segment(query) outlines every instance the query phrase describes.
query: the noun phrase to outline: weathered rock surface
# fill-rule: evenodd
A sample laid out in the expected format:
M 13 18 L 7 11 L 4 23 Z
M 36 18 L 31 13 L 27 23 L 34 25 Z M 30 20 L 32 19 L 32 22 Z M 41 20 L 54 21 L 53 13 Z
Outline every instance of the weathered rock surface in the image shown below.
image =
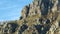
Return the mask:
M 0 34 L 60 34 L 60 0 L 33 0 L 33 3 L 30 4 L 26 6 L 22 9 L 22 13 L 20 14 L 22 14 L 19 20 L 15 21 L 11 23 L 11 22 L 3 24 L 4 25 L 0 25 Z M 15 22 L 15 23 L 14 24 L 14 22 Z

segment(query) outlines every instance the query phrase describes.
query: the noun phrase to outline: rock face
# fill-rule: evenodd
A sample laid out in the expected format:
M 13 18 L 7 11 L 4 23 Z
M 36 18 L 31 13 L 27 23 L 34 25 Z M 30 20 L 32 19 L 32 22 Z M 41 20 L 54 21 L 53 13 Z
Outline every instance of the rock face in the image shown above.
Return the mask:
M 22 13 L 20 14 L 22 14 L 19 20 L 18 19 L 16 23 L 11 22 L 13 23 L 5 23 L 5 24 L 0 26 L 0 33 L 3 34 L 60 34 L 60 0 L 33 0 L 33 3 L 30 4 L 26 6 L 22 9 Z

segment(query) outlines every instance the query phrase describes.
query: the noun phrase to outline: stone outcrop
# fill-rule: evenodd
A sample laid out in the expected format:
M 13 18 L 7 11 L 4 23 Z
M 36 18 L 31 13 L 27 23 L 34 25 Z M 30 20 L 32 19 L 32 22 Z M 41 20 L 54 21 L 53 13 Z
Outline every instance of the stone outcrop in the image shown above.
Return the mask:
M 60 15 L 60 10 L 59 7 L 60 7 L 60 4 L 59 3 L 60 3 L 60 0 L 33 0 L 33 3 L 30 4 L 27 6 L 24 7 L 24 9 L 22 10 L 22 13 L 23 15 L 22 16 L 23 18 L 20 20 L 20 22 L 18 22 L 19 23 L 21 22 L 22 25 L 23 23 L 26 24 L 28 27 L 27 29 L 26 28 L 24 32 L 22 32 L 22 34 L 24 33 L 25 34 L 25 33 L 28 34 L 29 33 L 32 34 L 33 32 L 32 32 L 34 30 L 35 31 L 36 30 L 35 34 L 60 34 L 59 32 L 60 32 L 60 31 L 57 32 L 57 30 L 59 30 L 60 29 L 60 26 L 59 26 L 60 24 L 59 24 L 60 18 L 59 18 L 60 17 L 59 15 Z M 27 31 L 29 31 L 29 30 L 33 30 L 27 33 Z M 32 28 L 32 29 L 29 29 L 29 28 Z M 27 30 L 27 29 L 29 29 L 29 30 Z M 29 9 L 27 10 L 27 9 Z M 33 27 L 33 26 L 35 26 Z M 35 30 L 34 29 L 35 28 Z M 38 32 L 36 33 L 36 32 Z M 21 22 L 22 21 L 22 22 Z M 32 26 L 33 25 L 33 26 Z
M 15 21 L 16 23 L 13 22 L 11 23 L 12 22 L 6 23 L 4 25 L 0 25 L 0 33 L 3 34 L 60 34 L 60 0 L 32 0 L 34 1 L 30 4 L 25 6 L 22 10 L 21 14 L 22 14 L 19 20 Z

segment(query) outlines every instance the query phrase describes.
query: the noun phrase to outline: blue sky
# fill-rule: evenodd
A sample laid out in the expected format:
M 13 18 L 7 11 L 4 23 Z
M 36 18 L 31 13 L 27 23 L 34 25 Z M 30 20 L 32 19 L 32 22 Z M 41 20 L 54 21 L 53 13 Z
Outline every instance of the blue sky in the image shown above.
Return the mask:
M 19 18 L 21 15 L 21 11 L 25 5 L 27 5 L 31 3 L 33 1 L 31 0 L 0 0 L 0 21 L 9 20 L 14 20 L 19 19 Z

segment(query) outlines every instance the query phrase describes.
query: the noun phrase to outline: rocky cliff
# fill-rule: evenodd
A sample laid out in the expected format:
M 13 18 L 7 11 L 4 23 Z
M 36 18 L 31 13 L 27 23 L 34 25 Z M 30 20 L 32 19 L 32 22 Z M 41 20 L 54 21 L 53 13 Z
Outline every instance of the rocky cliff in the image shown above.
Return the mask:
M 6 23 L 2 25 L 0 25 L 0 34 L 60 34 L 60 0 L 33 0 L 33 2 L 32 3 L 28 5 L 23 8 L 21 14 L 22 14 L 19 20 Z

